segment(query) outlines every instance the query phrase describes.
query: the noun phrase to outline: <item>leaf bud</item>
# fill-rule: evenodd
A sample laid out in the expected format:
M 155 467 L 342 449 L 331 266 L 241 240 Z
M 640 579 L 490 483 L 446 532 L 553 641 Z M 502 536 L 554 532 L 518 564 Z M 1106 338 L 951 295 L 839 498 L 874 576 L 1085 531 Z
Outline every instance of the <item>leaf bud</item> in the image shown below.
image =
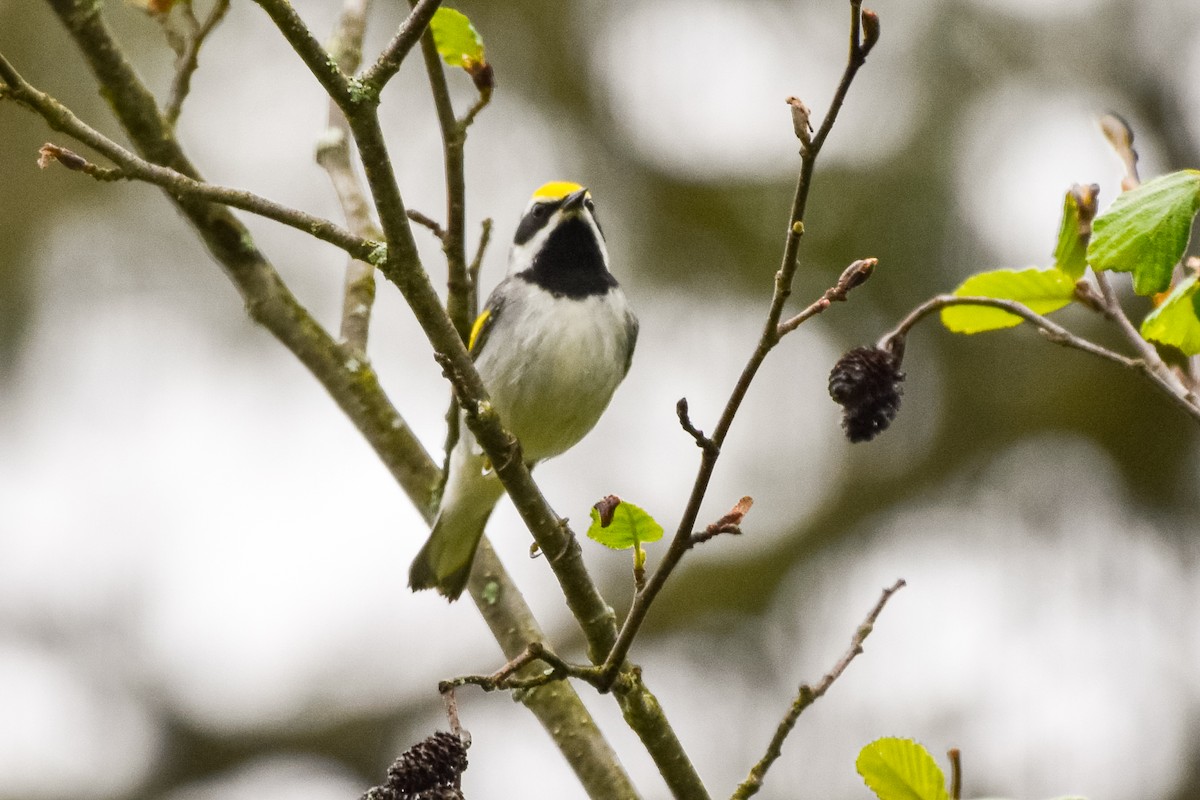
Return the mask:
M 863 36 L 861 47 L 861 53 L 865 57 L 875 45 L 878 41 L 880 36 L 880 21 L 877 13 L 869 9 L 863 9 L 861 13 L 862 29 Z

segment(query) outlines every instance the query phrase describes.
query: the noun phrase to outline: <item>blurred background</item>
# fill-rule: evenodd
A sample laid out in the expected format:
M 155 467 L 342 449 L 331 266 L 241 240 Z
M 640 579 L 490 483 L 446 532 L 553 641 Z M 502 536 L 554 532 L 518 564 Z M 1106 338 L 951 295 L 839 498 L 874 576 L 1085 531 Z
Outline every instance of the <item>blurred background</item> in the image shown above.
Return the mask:
M 1099 182 L 1103 209 L 1116 194 L 1120 172 L 1094 121 L 1117 110 L 1136 130 L 1144 177 L 1200 164 L 1200 7 L 1192 0 L 876 0 L 884 35 L 859 76 L 816 171 L 793 308 L 818 296 L 854 258 L 881 259 L 871 282 L 784 341 L 761 372 L 731 433 L 701 520 L 713 520 L 745 493 L 757 500 L 741 538 L 719 538 L 687 556 L 632 652 L 716 797 L 727 795 L 760 755 L 800 681 L 815 681 L 835 662 L 884 585 L 906 578 L 858 662 L 799 723 L 761 796 L 868 798 L 853 766 L 859 747 L 882 735 L 915 737 L 937 755 L 961 747 L 968 797 L 1200 798 L 1200 451 L 1195 424 L 1138 377 L 1020 329 L 964 338 L 925 324 L 908 342 L 904 405 L 893 427 L 872 444 L 848 445 L 824 384 L 840 352 L 874 340 L 914 305 L 982 269 L 1050 264 L 1063 194 L 1072 182 Z M 0 107 L 0 798 L 346 799 L 381 781 L 391 758 L 444 723 L 436 680 L 496 669 L 503 659 L 472 606 L 406 590 L 407 565 L 425 535 L 420 518 L 321 388 L 280 345 L 246 319 L 238 296 L 156 188 L 106 183 L 34 163 L 44 140 L 75 147 L 11 102 Z M 797 95 L 822 114 L 843 68 L 848 12 L 845 0 L 648 0 L 638 3 L 462 0 L 497 71 L 498 93 L 471 131 L 467 154 L 470 230 L 486 215 L 497 220 L 481 281 L 485 292 L 504 274 L 507 243 L 531 190 L 548 179 L 577 179 L 594 191 L 616 270 L 642 319 L 633 370 L 598 429 L 573 451 L 537 470 L 552 504 L 583 531 L 591 503 L 611 491 L 642 505 L 673 529 L 699 458 L 675 420 L 674 401 L 686 395 L 697 426 L 710 429 L 757 336 L 778 262 L 799 156 L 784 98 Z M 327 107 L 317 86 L 254 3 L 239 2 L 208 44 L 180 123 L 181 139 L 206 177 L 340 220 L 340 212 L 312 153 Z M 474 738 L 464 789 L 472 799 L 582 797 L 579 786 L 531 715 L 505 697 L 462 691 L 461 713 Z M 32 81 L 123 142 L 81 60 L 45 4 L 0 0 L 0 50 Z M 394 402 L 437 454 L 447 392 L 422 336 L 394 288 L 381 281 L 370 354 Z M 386 92 L 382 108 L 408 205 L 442 217 L 440 149 L 420 58 L 412 58 Z M 302 301 L 335 328 L 344 257 L 292 230 L 241 214 Z M 582 658 L 582 642 L 544 562 L 527 558 L 527 533 L 503 502 L 490 533 L 560 652 Z M 155 22 L 117 1 L 104 9 L 149 84 L 165 95 L 173 59 Z M 648 799 L 667 792 L 610 699 L 581 691 Z M 586 557 L 620 611 L 631 596 L 628 557 L 584 542 Z M 377 52 L 400 21 L 402 4 L 376 3 L 366 49 Z M 332 30 L 338 2 L 302 0 L 296 6 L 322 38 Z M 1114 347 L 1122 344 L 1090 315 L 1067 308 L 1061 322 Z M 439 247 L 418 229 L 428 269 L 445 279 Z M 461 110 L 473 97 L 468 78 L 449 75 Z

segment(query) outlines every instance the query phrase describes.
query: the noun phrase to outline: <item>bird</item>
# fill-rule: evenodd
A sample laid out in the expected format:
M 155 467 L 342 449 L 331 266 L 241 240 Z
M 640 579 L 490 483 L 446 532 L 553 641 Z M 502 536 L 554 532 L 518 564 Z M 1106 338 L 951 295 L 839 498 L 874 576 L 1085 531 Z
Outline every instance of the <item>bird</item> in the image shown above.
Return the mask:
M 638 335 L 638 321 L 610 267 L 605 239 L 590 191 L 576 182 L 552 181 L 536 189 L 517 226 L 509 256 L 507 275 L 494 289 L 470 331 L 468 349 L 503 426 L 518 438 L 524 460 L 530 467 L 570 449 L 594 427 L 629 370 Z M 459 438 L 449 454 L 443 497 L 429 537 L 410 567 L 409 584 L 414 591 L 434 589 L 453 602 L 464 591 L 484 528 L 504 489 L 460 413 Z

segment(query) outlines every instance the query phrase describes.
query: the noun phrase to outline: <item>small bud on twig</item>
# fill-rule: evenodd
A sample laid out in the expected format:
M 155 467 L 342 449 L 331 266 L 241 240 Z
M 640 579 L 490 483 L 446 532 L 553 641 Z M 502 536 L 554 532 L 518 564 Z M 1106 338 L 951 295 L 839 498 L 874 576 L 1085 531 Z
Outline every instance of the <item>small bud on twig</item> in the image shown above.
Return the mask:
M 1122 190 L 1127 191 L 1137 187 L 1140 183 L 1137 166 L 1138 155 L 1133 145 L 1134 139 L 1134 134 L 1132 129 L 1122 117 L 1115 113 L 1109 112 L 1102 116 L 1099 121 L 1102 132 L 1124 165 L 1127 174 L 1122 181 Z
M 38 166 L 43 169 L 47 168 L 52 162 L 56 161 L 66 168 L 75 171 L 83 171 L 89 162 L 81 156 L 68 149 L 57 146 L 51 143 L 44 143 L 39 151 Z
M 1078 235 L 1086 243 L 1092 232 L 1092 223 L 1097 212 L 1099 188 L 1098 184 L 1079 185 L 1074 183 L 1069 190 L 1076 203 L 1079 218 Z
M 878 14 L 871 10 L 864 8 L 861 13 L 862 28 L 863 36 L 860 52 L 864 58 L 875 45 L 878 41 L 880 36 L 880 22 Z
M 842 295 L 833 299 L 844 300 L 847 293 L 851 290 L 865 283 L 871 276 L 875 267 L 878 263 L 878 259 L 869 258 L 853 261 L 842 273 L 835 288 Z
M 84 173 L 100 181 L 114 181 L 125 177 L 123 172 L 118 168 L 105 168 L 92 163 L 82 156 L 71 150 L 46 142 L 39 150 L 38 166 L 43 169 L 47 168 L 50 164 L 56 162 L 70 170 Z
M 744 496 L 736 503 L 732 509 L 715 522 L 709 525 L 704 531 L 692 534 L 691 542 L 693 546 L 704 542 L 720 534 L 742 535 L 740 525 L 745 516 L 753 505 L 753 499 L 748 496 Z
M 811 111 L 801 100 L 794 96 L 789 96 L 785 101 L 791 108 L 791 113 L 795 134 L 801 143 L 805 152 L 813 145 L 811 137 L 813 130 L 810 119 Z

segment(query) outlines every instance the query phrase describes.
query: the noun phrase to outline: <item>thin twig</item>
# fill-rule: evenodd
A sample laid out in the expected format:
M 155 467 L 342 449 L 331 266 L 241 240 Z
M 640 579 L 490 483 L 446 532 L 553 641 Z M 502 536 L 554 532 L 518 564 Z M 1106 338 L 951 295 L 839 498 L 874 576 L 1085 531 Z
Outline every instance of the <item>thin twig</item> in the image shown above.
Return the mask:
M 468 295 L 468 304 L 469 318 L 474 320 L 478 314 L 479 301 L 478 296 L 478 280 L 483 258 L 489 243 L 494 221 L 490 218 L 485 218 L 481 224 L 481 232 L 475 254 L 468 266 L 468 278 L 470 289 Z
M 465 132 L 473 123 L 477 115 L 485 108 L 489 105 L 493 93 L 491 87 L 481 90 L 476 100 L 468 110 L 458 121 L 458 126 Z
M 443 64 L 430 30 L 426 30 L 421 40 L 421 50 L 442 139 L 444 177 L 446 188 L 446 227 L 441 239 L 447 263 L 447 314 L 465 342 L 468 338 L 472 319 L 468 312 L 468 296 L 470 291 L 465 241 L 466 192 L 465 187 L 465 130 L 456 119 Z M 415 13 L 417 0 L 411 0 Z
M 331 98 L 344 110 L 366 100 L 362 93 L 355 91 L 358 87 L 339 67 L 322 44 L 315 37 L 288 0 L 254 0 L 268 14 L 288 43 L 309 69 Z
M 721 447 L 753 379 L 767 355 L 779 340 L 779 326 L 785 304 L 791 293 L 794 276 L 797 268 L 799 243 L 804 231 L 803 221 L 815 162 L 832 128 L 849 88 L 866 57 L 861 38 L 861 0 L 850 0 L 851 21 L 848 59 L 836 91 L 819 129 L 801 151 L 801 163 L 788 224 L 781 266 L 775 275 L 773 295 L 761 336 L 733 389 L 711 437 L 717 448 Z M 690 495 L 671 543 L 658 566 L 643 589 L 636 594 L 613 647 L 603 665 L 607 678 L 615 680 L 653 601 L 680 560 L 690 547 L 697 518 L 719 456 L 719 452 L 704 452 Z
M 1131 358 L 1080 337 L 1016 301 L 993 298 L 946 295 L 939 295 L 925 301 L 914 309 L 892 330 L 880 337 L 877 347 L 893 351 L 904 339 L 911 328 L 928 316 L 946 307 L 958 305 L 986 306 L 1003 310 L 1020 317 L 1031 324 L 1050 341 L 1056 344 L 1086 352 L 1143 374 L 1175 401 L 1178 406 L 1200 423 L 1200 405 L 1193 394 L 1189 393 L 1169 370 L 1157 369 L 1144 358 Z M 1155 352 L 1154 358 L 1161 365 L 1161 360 Z M 1103 288 L 1103 275 L 1097 274 Z
M 438 222 L 429 216 L 415 209 L 407 209 L 406 213 L 409 219 L 427 229 L 437 238 L 444 241 L 446 237 L 446 232 Z
M 826 310 L 834 302 L 841 302 L 846 300 L 850 291 L 864 283 L 873 273 L 878 261 L 872 258 L 853 261 L 843 272 L 836 285 L 826 290 L 822 297 L 815 301 L 802 311 L 777 326 L 777 337 L 781 338 L 794 330 L 809 319 Z
M 686 398 L 680 398 L 676 406 L 677 417 L 681 426 L 694 440 L 697 446 L 707 453 L 719 456 L 719 448 L 715 443 L 692 423 L 689 414 L 689 405 Z
M 957 748 L 950 748 L 947 753 L 948 758 L 951 766 L 950 800 L 961 800 L 962 776 L 961 751 Z
M 1102 314 L 1116 324 L 1121 333 L 1140 355 L 1141 359 L 1157 382 L 1172 393 L 1185 399 L 1194 405 L 1200 405 L 1195 394 L 1164 361 L 1153 344 L 1144 338 L 1126 314 L 1105 272 L 1094 272 L 1093 276 L 1100 290 L 1104 305 Z
M 553 653 L 540 641 L 529 642 L 524 650 L 491 675 L 467 675 L 439 682 L 439 691 L 444 694 L 464 685 L 474 685 L 486 691 L 528 689 L 573 677 L 593 682 L 598 679 L 599 670 L 594 667 L 570 664 Z M 536 661 L 542 661 L 548 668 L 535 674 L 517 675 L 526 667 Z
M 753 504 L 753 498 L 746 496 L 738 501 L 731 510 L 716 521 L 707 526 L 705 530 L 692 533 L 691 544 L 695 546 L 722 534 L 742 535 L 741 523 Z
M 448 721 L 452 733 L 462 738 L 465 732 L 462 726 L 458 711 L 457 699 L 453 688 L 449 688 L 441 693 L 445 707 Z
M 356 258 L 367 259 L 377 255 L 379 243 L 356 236 L 332 221 L 291 208 L 246 191 L 203 182 L 168 167 L 152 163 L 134 154 L 85 123 L 58 100 L 28 84 L 4 57 L 0 54 L 0 78 L 8 87 L 8 96 L 40 115 L 52 129 L 65 133 L 102 154 L 119 166 L 124 178 L 141 180 L 161 187 L 173 195 L 192 197 L 247 211 L 303 231 L 337 246 Z
M 314 48 L 308 31 L 293 28 L 298 20 L 285 0 L 254 0 L 268 12 L 283 34 L 347 115 L 387 247 L 375 264 L 399 289 L 455 387 L 473 435 L 492 462 L 496 474 L 546 558 L 562 590 L 569 609 L 587 638 L 589 659 L 598 664 L 612 648 L 617 632 L 615 613 L 598 590 L 585 565 L 578 540 L 564 520 L 553 511 L 521 458 L 513 458 L 515 439 L 503 427 L 460 334 L 449 319 L 421 261 L 389 153 L 372 92 L 360 81 L 356 87 L 341 84 L 342 73 Z M 626 674 L 611 684 L 627 723 L 636 731 L 674 795 L 697 800 L 708 798 L 708 792 L 656 700 L 637 674 Z
M 127 179 L 126 173 L 118 168 L 102 167 L 91 162 L 84 157 L 66 148 L 47 142 L 39 150 L 38 166 L 44 169 L 51 163 L 57 163 L 72 171 L 78 171 L 101 182 L 108 182 Z
M 189 32 L 183 42 L 183 49 L 177 52 L 175 71 L 163 115 L 170 125 L 175 125 L 180 115 L 183 104 L 190 91 L 192 78 L 199 65 L 198 57 L 201 48 L 208 37 L 225 16 L 230 8 L 231 0 L 216 0 L 203 23 L 199 23 L 194 14 L 191 3 L 182 3 L 185 19 L 189 25 Z
M 399 69 L 405 57 L 421 36 L 440 5 L 442 0 L 419 0 L 413 7 L 410 13 L 398 28 L 397 32 L 373 65 L 362 73 L 360 81 L 364 88 L 376 95 Z
M 884 589 L 879 600 L 853 635 L 850 647 L 829 672 L 814 686 L 804 684 L 799 687 L 798 693 L 777 729 L 764 755 L 751 770 L 747 778 L 731 796 L 731 800 L 744 800 L 756 794 L 762 787 L 767 771 L 781 754 L 784 742 L 793 729 L 800 715 L 819 698 L 824 695 L 857 656 L 863 652 L 863 645 L 884 607 L 893 595 L 907 584 L 901 579 L 888 588 Z
M 327 128 L 317 147 L 316 159 L 329 176 L 349 227 L 356 234 L 366 238 L 381 239 L 382 235 L 373 219 L 365 188 L 356 173 L 351 160 L 350 129 L 345 115 L 337 103 L 328 99 Z M 366 352 L 372 309 L 376 293 L 375 266 L 365 260 L 349 259 L 344 279 L 340 340 L 360 355 Z M 353 73 L 361 63 L 362 43 L 371 0 L 345 0 L 339 20 L 331 39 L 330 50 L 340 70 L 348 74 Z

